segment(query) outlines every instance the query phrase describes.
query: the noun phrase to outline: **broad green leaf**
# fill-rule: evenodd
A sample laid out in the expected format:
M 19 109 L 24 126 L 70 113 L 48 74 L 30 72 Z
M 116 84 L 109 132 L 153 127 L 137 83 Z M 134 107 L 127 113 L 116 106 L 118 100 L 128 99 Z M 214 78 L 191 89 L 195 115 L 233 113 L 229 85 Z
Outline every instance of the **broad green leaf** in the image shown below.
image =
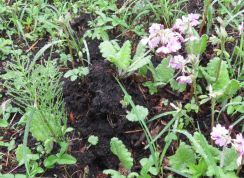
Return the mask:
M 115 137 L 113 137 L 110 142 L 111 149 L 112 153 L 116 155 L 121 162 L 124 167 L 128 170 L 130 170 L 132 168 L 133 164 L 133 159 L 130 152 L 129 151 L 123 143 L 122 141 Z
M 147 57 L 143 57 L 137 60 L 133 61 L 133 62 L 129 67 L 127 72 L 133 72 L 141 68 L 150 62 L 151 56 L 145 56 Z
M 205 161 L 208 165 L 208 170 L 206 174 L 209 176 L 216 175 L 218 178 L 218 176 L 222 176 L 224 174 L 222 169 L 219 169 L 219 168 L 216 163 L 219 158 L 219 154 L 220 156 L 218 149 L 214 148 L 213 146 L 209 145 L 206 139 L 201 133 L 195 131 L 193 139 L 189 134 L 188 137 L 191 141 L 195 147 L 197 152 L 203 157 Z M 217 159 L 215 158 L 218 157 Z
M 221 66 L 218 81 L 208 81 L 212 84 L 214 91 L 222 89 L 228 84 L 229 80 L 230 80 L 228 71 L 226 62 L 222 61 L 221 62 Z M 210 61 L 207 65 L 207 72 L 210 77 L 216 78 L 218 67 L 220 63 L 220 59 L 219 58 L 215 58 L 211 60 Z
M 176 91 L 182 92 L 186 90 L 186 84 L 182 84 L 178 83 L 175 79 L 171 79 L 173 80 L 170 80 L 170 85 L 173 90 Z
M 30 124 L 30 131 L 33 137 L 34 137 L 39 141 L 44 141 L 51 138 L 57 138 L 63 134 L 59 128 L 61 128 L 61 125 L 60 120 L 56 119 L 54 115 L 50 113 L 43 111 L 35 111 L 32 117 Z
M 218 100 L 223 101 L 226 99 L 233 97 L 240 88 L 240 86 L 239 81 L 238 81 L 234 79 L 230 80 L 222 90 L 219 91 L 223 94 L 218 98 Z
M 208 40 L 208 36 L 205 34 L 201 36 L 202 37 L 198 39 L 193 41 L 188 41 L 186 45 L 186 47 L 188 54 L 200 55 L 205 52 L 207 45 Z
M 148 174 L 149 173 L 156 176 L 157 174 L 158 176 L 158 171 L 156 167 L 155 166 L 155 162 L 151 154 L 149 158 L 144 158 L 140 160 L 141 167 L 142 167 L 140 172 L 141 176 L 142 174 L 143 176 Z M 156 155 L 158 159 L 159 155 L 159 154 L 157 153 Z
M 61 165 L 67 164 L 71 165 L 69 164 L 75 164 L 76 163 L 76 159 L 71 155 L 68 154 L 64 154 L 62 155 L 58 158 L 57 163 Z
M 145 55 L 146 50 L 146 46 L 140 42 L 137 47 L 135 55 L 134 55 L 132 63 L 129 67 L 128 72 L 132 72 L 137 70 L 141 68 L 150 62 L 151 57 L 150 55 L 146 56 Z
M 133 107 L 132 109 L 126 116 L 127 119 L 132 122 L 136 122 L 142 120 L 144 120 L 147 116 L 149 112 L 148 113 L 148 109 L 142 106 L 138 105 L 136 105 L 134 109 Z
M 36 154 L 32 154 L 30 149 L 27 146 L 25 151 L 24 149 L 24 146 L 22 145 L 23 144 L 19 145 L 15 152 L 16 156 L 16 160 L 18 161 L 19 165 L 25 164 L 24 163 L 26 159 L 26 162 L 29 162 L 30 160 L 34 160 L 34 161 L 39 159 L 39 155 Z M 26 153 L 26 157 L 24 157 L 24 150 Z
M 187 167 L 189 167 L 189 171 L 186 171 L 194 176 L 192 177 L 195 178 L 196 178 L 204 176 L 206 174 L 208 166 L 205 161 L 204 159 L 201 159 L 197 165 L 192 164 Z
M 8 121 L 4 119 L 0 119 L 0 129 L 1 127 L 4 128 L 8 127 Z
M 63 154 L 67 151 L 69 145 L 68 142 L 61 142 L 59 143 L 60 147 L 60 152 L 56 155 L 59 156 Z
M 152 95 L 156 93 L 157 93 L 158 89 L 157 91 L 157 85 L 158 87 L 157 83 L 150 81 L 146 81 L 148 82 L 143 83 L 143 86 L 147 87 L 149 90 L 150 95 Z
M 89 74 L 89 70 L 88 67 L 78 67 L 78 68 L 70 70 L 67 71 L 64 75 L 65 78 L 69 78 L 70 76 L 71 80 L 71 81 L 75 81 L 78 77 L 83 77 Z
M 224 170 L 227 171 L 232 171 L 237 170 L 238 166 L 237 167 L 237 163 L 236 161 L 238 157 L 238 155 L 234 149 L 232 148 L 225 148 L 224 151 Z
M 117 51 L 116 50 L 114 47 L 114 45 L 109 41 L 106 41 L 102 42 L 99 46 L 99 48 L 101 52 L 103 57 L 108 60 L 110 61 L 110 58 L 116 56 Z
M 54 139 L 50 138 L 52 139 L 49 139 L 45 140 L 44 144 L 45 152 L 48 154 L 52 151 L 53 147 Z
M 44 165 L 46 168 L 50 168 L 54 167 L 54 166 L 57 162 L 58 159 L 57 156 L 53 155 L 51 155 L 47 157 L 44 161 Z
M 122 176 L 120 172 L 110 169 L 106 169 L 108 170 L 104 170 L 103 173 L 109 175 L 111 175 L 111 178 L 125 178 L 127 177 L 123 175 Z
M 220 178 L 241 178 L 237 176 L 235 172 L 228 172 L 222 177 Z
M 117 44 L 116 42 L 106 41 L 105 41 L 101 43 L 99 47 L 100 51 L 105 59 L 109 61 L 115 65 L 120 69 L 127 71 L 128 68 L 132 60 L 131 57 L 131 45 L 130 41 L 125 41 L 122 47 L 118 49 L 116 48 Z
M 190 165 L 195 164 L 196 160 L 196 157 L 194 152 L 191 147 L 192 146 L 187 145 L 183 142 L 181 142 L 179 147 L 174 155 L 169 157 L 169 162 L 172 168 L 173 168 L 180 171 L 186 171 L 187 167 Z
M 116 56 L 111 62 L 115 63 L 119 68 L 119 69 L 123 69 L 123 70 L 127 71 L 128 68 L 132 60 L 131 57 L 131 45 L 130 41 L 126 41 L 126 43 L 125 41 L 122 47 L 119 51 Z
M 161 63 L 161 64 L 158 65 L 155 70 L 156 72 L 154 78 L 155 81 L 161 82 L 165 82 L 165 83 L 169 81 L 172 77 L 173 79 L 174 74 L 174 70 L 173 69 L 169 67 L 169 59 L 163 59 Z
M 146 50 L 147 46 L 140 42 L 137 47 L 136 52 L 133 58 L 133 61 L 136 61 L 142 58 L 143 57 L 144 57 Z

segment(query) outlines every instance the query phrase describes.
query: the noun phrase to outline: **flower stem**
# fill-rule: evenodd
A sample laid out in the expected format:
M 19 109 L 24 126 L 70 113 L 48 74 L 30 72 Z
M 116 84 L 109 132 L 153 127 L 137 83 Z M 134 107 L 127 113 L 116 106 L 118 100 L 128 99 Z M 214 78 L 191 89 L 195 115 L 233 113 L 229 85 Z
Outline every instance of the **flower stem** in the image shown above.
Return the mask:
M 216 102 L 215 98 L 211 98 L 211 130 L 213 130 L 215 120 L 214 116 L 215 112 L 215 108 Z M 211 144 L 213 145 L 213 140 L 211 140 Z
M 224 57 L 225 44 L 225 40 L 223 39 L 222 38 L 221 47 L 221 54 L 219 62 L 217 68 L 216 78 L 215 82 L 217 82 L 219 78 L 221 69 L 222 61 Z

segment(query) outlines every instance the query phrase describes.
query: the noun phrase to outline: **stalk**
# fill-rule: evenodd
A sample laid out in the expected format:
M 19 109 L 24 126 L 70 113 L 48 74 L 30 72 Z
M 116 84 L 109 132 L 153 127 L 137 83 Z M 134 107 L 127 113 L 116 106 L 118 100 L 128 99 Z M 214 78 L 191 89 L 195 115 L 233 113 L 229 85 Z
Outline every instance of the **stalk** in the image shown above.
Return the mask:
M 223 54 L 225 41 L 223 40 L 222 39 L 221 46 L 221 54 L 219 62 L 217 68 L 216 78 L 215 82 L 217 82 L 218 81 L 221 69 L 222 62 L 224 55 L 223 56 L 224 52 Z
M 204 10 L 202 23 L 201 23 L 199 32 L 200 36 L 203 32 L 203 29 L 205 26 L 207 22 L 207 19 L 208 9 L 211 3 L 211 0 L 205 0 L 204 3 Z
M 213 129 L 215 120 L 214 116 L 215 112 L 215 108 L 216 102 L 215 98 L 211 98 L 211 131 Z M 211 140 L 211 144 L 213 145 L 213 140 Z

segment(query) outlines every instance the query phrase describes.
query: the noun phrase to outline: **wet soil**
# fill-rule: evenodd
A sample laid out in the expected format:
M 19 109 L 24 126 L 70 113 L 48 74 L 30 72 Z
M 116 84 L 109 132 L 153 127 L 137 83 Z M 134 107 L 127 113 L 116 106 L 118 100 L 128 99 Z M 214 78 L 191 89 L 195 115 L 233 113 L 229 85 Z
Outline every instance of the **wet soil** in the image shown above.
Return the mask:
M 129 134 L 125 132 L 138 128 L 139 128 L 137 124 L 129 123 L 125 117 L 126 111 L 120 103 L 123 95 L 119 86 L 114 77 L 115 74 L 110 65 L 103 60 L 94 61 L 90 69 L 90 74 L 82 81 L 77 81 L 73 82 L 69 81 L 64 81 L 64 98 L 67 110 L 73 118 L 70 125 L 75 128 L 75 132 L 82 138 L 85 145 L 81 145 L 79 146 L 73 145 L 71 150 L 77 153 L 73 153 L 77 158 L 79 164 L 83 167 L 89 164 L 90 176 L 95 176 L 97 172 L 108 168 L 113 169 L 118 168 L 118 159 L 110 152 L 110 139 L 113 137 L 117 137 L 123 140 L 126 145 L 136 153 L 144 152 L 142 147 L 133 148 L 134 142 L 139 139 L 142 132 L 138 134 Z M 138 94 L 139 92 L 135 85 L 137 83 L 132 83 L 128 89 L 129 93 L 130 91 L 135 102 L 146 107 L 146 104 L 142 96 Z M 99 141 L 96 146 L 92 146 L 84 152 L 79 152 L 84 146 L 88 146 L 87 139 L 91 135 L 99 136 Z

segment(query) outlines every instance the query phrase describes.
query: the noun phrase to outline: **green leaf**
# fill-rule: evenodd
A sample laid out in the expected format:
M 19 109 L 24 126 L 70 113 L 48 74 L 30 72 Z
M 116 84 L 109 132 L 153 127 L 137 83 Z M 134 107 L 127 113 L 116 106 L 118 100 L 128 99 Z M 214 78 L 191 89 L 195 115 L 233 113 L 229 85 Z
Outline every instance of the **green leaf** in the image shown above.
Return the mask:
M 234 79 L 231 80 L 227 83 L 223 89 L 219 90 L 222 95 L 218 98 L 219 101 L 223 101 L 229 98 L 233 97 L 240 88 L 240 86 L 239 81 L 238 81 Z
M 197 153 L 198 153 L 203 157 L 205 161 L 208 165 L 208 170 L 206 174 L 209 176 L 216 175 L 218 178 L 218 176 L 222 176 L 224 174 L 222 169 L 218 169 L 220 168 L 216 165 L 216 163 L 219 158 L 219 154 L 220 156 L 219 150 L 208 144 L 207 140 L 206 139 L 201 133 L 197 132 L 194 133 L 194 137 L 191 137 L 191 135 L 185 132 L 186 135 L 190 140 L 193 144 L 195 148 Z
M 66 142 L 61 142 L 59 143 L 60 147 L 60 152 L 56 155 L 59 156 L 63 154 L 67 151 L 69 144 Z
M 169 162 L 172 168 L 173 168 L 180 171 L 185 171 L 188 166 L 194 164 L 195 164 L 196 160 L 194 151 L 192 150 L 191 146 L 187 145 L 183 142 L 181 142 L 179 147 L 174 155 L 169 157 Z
M 218 81 L 208 81 L 212 84 L 214 91 L 219 90 L 223 88 L 228 84 L 229 80 L 230 80 L 228 71 L 226 62 L 222 61 L 221 62 L 221 66 Z M 215 58 L 211 60 L 210 60 L 208 64 L 207 65 L 207 72 L 209 76 L 215 79 L 217 74 L 218 67 L 220 62 L 220 60 L 219 58 Z
M 50 168 L 55 167 L 53 166 L 57 163 L 58 157 L 54 155 L 51 155 L 47 157 L 44 161 L 44 165 L 46 168 Z
M 111 175 L 111 178 L 126 178 L 126 177 L 120 174 L 120 172 L 110 169 L 106 169 L 108 170 L 104 170 L 103 173 L 109 175 Z
M 103 57 L 108 60 L 110 61 L 111 57 L 112 57 L 116 56 L 117 52 L 117 50 L 115 49 L 113 44 L 109 41 L 106 41 L 102 42 L 99 46 L 100 52 L 101 52 Z
M 133 108 L 132 109 L 129 113 L 128 111 L 128 114 L 126 116 L 127 119 L 132 122 L 136 122 L 142 120 L 144 120 L 147 116 L 149 112 L 148 113 L 148 109 L 142 106 L 138 105 L 137 105 Z
M 219 150 L 209 145 L 206 139 L 201 133 L 197 132 L 194 133 L 194 137 L 189 133 L 186 131 L 184 131 L 178 130 L 178 132 L 183 134 L 190 140 L 196 151 L 200 156 L 204 159 L 208 166 L 208 169 L 206 174 L 207 176 L 211 176 L 216 175 L 216 177 L 220 177 L 224 175 L 224 173 L 222 169 L 216 165 L 217 162 L 219 158 Z M 216 159 L 216 155 L 218 155 L 218 159 Z
M 100 51 L 105 59 L 109 61 L 115 65 L 120 69 L 126 71 L 128 68 L 132 60 L 131 59 L 131 45 L 130 41 L 126 41 L 121 48 L 117 49 L 115 48 L 118 44 L 115 42 L 112 43 L 111 41 L 103 41 L 99 46 Z
M 30 131 L 33 137 L 34 137 L 39 141 L 41 141 L 46 142 L 44 141 L 51 138 L 55 138 L 54 139 L 62 135 L 61 129 L 60 131 L 61 125 L 60 120 L 56 119 L 54 115 L 50 113 L 44 111 L 40 111 L 36 110 L 32 116 L 32 118 L 30 124 Z M 28 114 L 30 114 L 29 112 Z
M 155 162 L 152 155 L 151 154 L 149 158 L 144 158 L 140 160 L 141 168 L 142 166 L 140 173 L 143 176 L 148 175 L 148 173 L 152 173 L 151 174 L 156 176 L 157 174 L 158 176 L 158 171 L 156 167 L 155 166 Z M 157 159 L 159 159 L 159 155 L 160 154 L 156 153 Z
M 65 78 L 69 78 L 70 76 L 71 80 L 71 81 L 75 81 L 78 77 L 83 77 L 89 74 L 89 70 L 88 67 L 78 67 L 78 68 L 70 70 L 67 71 L 64 75 Z
M 170 85 L 173 90 L 176 91 L 182 92 L 186 90 L 186 84 L 182 84 L 178 83 L 175 79 L 171 79 L 173 80 L 170 80 Z
M 137 47 L 136 52 L 133 58 L 133 61 L 136 61 L 142 58 L 143 57 L 144 57 L 146 50 L 147 46 L 140 42 Z
M 155 72 L 154 80 L 159 82 L 163 82 L 167 83 L 172 77 L 173 79 L 174 74 L 174 70 L 173 69 L 169 67 L 169 59 L 163 59 L 161 63 L 161 64 L 158 65 L 155 70 L 156 74 Z
M 45 150 L 48 155 L 52 150 L 53 148 L 53 144 L 54 140 L 52 139 L 47 139 L 46 141 L 45 139 L 44 146 Z
M 119 51 L 116 56 L 111 62 L 112 62 L 117 65 L 119 69 L 123 69 L 123 70 L 127 71 L 128 68 L 132 60 L 131 59 L 131 45 L 130 41 L 126 41 L 126 43 L 125 41 L 122 47 Z
M 67 164 L 71 165 L 69 164 L 75 164 L 76 162 L 76 158 L 75 158 L 71 155 L 67 154 L 63 154 L 58 158 L 57 163 L 61 165 Z
M 132 168 L 133 164 L 133 159 L 130 152 L 129 151 L 123 143 L 122 141 L 115 137 L 114 136 L 111 140 L 110 144 L 111 148 L 110 148 L 113 154 L 115 154 L 119 159 L 124 167 L 128 170 L 130 170 Z
M 139 43 L 137 47 L 136 52 L 133 58 L 132 64 L 129 66 L 128 71 L 128 72 L 132 72 L 137 70 L 141 68 L 150 62 L 151 56 L 149 55 L 150 56 L 145 56 L 146 48 L 145 44 Z
M 33 160 L 34 161 L 39 159 L 39 155 L 35 154 L 32 154 L 30 149 L 27 146 L 26 148 L 21 144 L 22 145 L 19 145 L 15 152 L 16 156 L 16 160 L 18 161 L 19 165 L 21 165 L 25 163 L 25 159 L 27 163 L 28 162 L 31 160 Z M 26 157 L 24 157 L 24 151 L 27 151 L 26 152 Z M 27 149 L 25 150 L 24 149 L 24 148 Z
M 152 95 L 158 92 L 157 87 L 158 86 L 157 83 L 150 81 L 146 81 L 148 82 L 143 83 L 143 86 L 147 87 L 149 90 L 150 95 Z
M 193 178 L 197 178 L 205 175 L 207 171 L 208 167 L 204 159 L 201 159 L 197 165 L 191 164 L 187 167 L 189 167 L 189 173 L 193 175 Z
M 0 127 L 4 128 L 8 127 L 8 121 L 4 119 L 0 119 Z
M 224 154 L 223 158 L 224 156 L 224 167 L 223 167 L 225 171 L 232 171 L 237 170 L 238 166 L 236 162 L 237 158 L 238 158 L 238 154 L 236 152 L 233 148 L 225 148 L 223 154 Z
M 241 178 L 237 176 L 235 172 L 227 172 L 223 177 L 224 178 Z M 221 177 L 221 178 L 222 178 L 222 177 Z
M 88 139 L 88 142 L 92 145 L 97 145 L 98 141 L 98 137 L 93 135 L 90 135 Z
M 189 54 L 200 55 L 205 52 L 207 45 L 208 40 L 208 36 L 205 34 L 201 36 L 202 37 L 198 39 L 193 41 L 188 41 L 186 45 L 187 53 Z

